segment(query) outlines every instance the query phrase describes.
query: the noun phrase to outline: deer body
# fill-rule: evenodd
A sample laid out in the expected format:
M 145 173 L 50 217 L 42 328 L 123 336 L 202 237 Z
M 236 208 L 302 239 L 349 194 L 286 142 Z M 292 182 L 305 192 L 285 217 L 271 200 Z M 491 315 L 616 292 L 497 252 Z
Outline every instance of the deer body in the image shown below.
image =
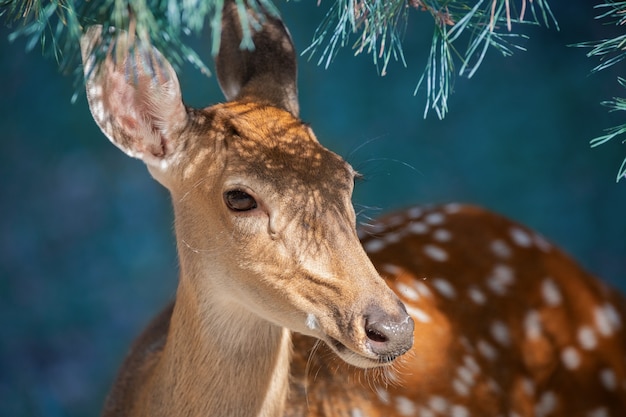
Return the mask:
M 248 14 L 263 25 L 254 35 L 255 51 L 240 51 L 242 31 L 235 2 L 225 2 L 222 41 L 216 63 L 218 77 L 228 102 L 199 110 L 184 106 L 175 72 L 163 57 L 139 36 L 128 53 L 132 37 L 120 32 L 114 49 L 99 44 L 101 28 L 91 27 L 81 42 L 91 114 L 107 137 L 123 151 L 144 161 L 153 177 L 171 191 L 181 272 L 175 302 L 149 326 L 130 351 L 105 406 L 104 416 L 438 416 L 610 416 L 626 411 L 625 335 L 621 321 L 626 317 L 623 300 L 589 276 L 556 249 L 526 229 L 479 209 L 452 205 L 435 210 L 410 209 L 363 228 L 360 242 L 351 197 L 355 172 L 343 159 L 321 146 L 310 128 L 298 118 L 295 53 L 288 33 L 279 19 Z M 98 47 L 108 58 L 95 68 L 91 55 Z

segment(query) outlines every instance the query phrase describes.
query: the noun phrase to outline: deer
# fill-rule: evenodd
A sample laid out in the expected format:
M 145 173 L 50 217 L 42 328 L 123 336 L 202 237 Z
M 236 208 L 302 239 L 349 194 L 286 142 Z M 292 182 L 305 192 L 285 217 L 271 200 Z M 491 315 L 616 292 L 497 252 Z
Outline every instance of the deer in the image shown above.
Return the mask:
M 141 36 L 119 31 L 112 46 L 100 43 L 102 27 L 90 26 L 81 39 L 87 97 L 92 116 L 104 135 L 127 155 L 143 160 L 152 176 L 171 193 L 180 270 L 175 300 L 155 318 L 132 345 L 105 403 L 102 416 L 348 416 L 488 417 L 563 416 L 608 417 L 626 415 L 626 302 L 621 294 L 590 274 L 541 235 L 513 221 L 476 206 L 452 203 L 435 206 L 414 206 L 358 226 L 351 198 L 357 172 L 343 159 L 320 144 L 312 129 L 299 118 L 296 52 L 290 36 L 280 17 L 246 8 L 255 49 L 239 49 L 244 30 L 235 1 L 224 2 L 220 49 L 215 58 L 217 78 L 227 101 L 200 110 L 184 105 L 176 72 L 159 51 Z M 96 65 L 95 52 L 105 53 L 103 62 Z

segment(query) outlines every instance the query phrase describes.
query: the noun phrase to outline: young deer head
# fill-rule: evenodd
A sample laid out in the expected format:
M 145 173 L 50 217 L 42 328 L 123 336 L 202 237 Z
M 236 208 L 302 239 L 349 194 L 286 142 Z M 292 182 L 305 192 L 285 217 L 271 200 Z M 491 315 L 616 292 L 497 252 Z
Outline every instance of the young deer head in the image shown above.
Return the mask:
M 220 51 L 216 63 L 218 79 L 229 102 L 198 110 L 184 106 L 175 71 L 159 52 L 141 39 L 120 32 L 103 65 L 94 68 L 92 52 L 99 47 L 100 27 L 90 27 L 82 42 L 88 100 L 93 116 L 105 135 L 124 152 L 145 162 L 154 178 L 166 187 L 172 195 L 181 268 L 178 304 L 185 303 L 199 315 L 198 320 L 217 337 L 225 332 L 218 326 L 237 326 L 239 321 L 263 321 L 324 340 L 343 360 L 360 367 L 372 367 L 392 361 L 412 347 L 413 323 L 399 299 L 384 283 L 363 250 L 355 231 L 355 215 L 351 202 L 355 170 L 341 158 L 321 145 L 310 128 L 298 118 L 295 53 L 290 37 L 280 20 L 271 17 L 251 16 L 264 22 L 261 30 L 254 34 L 255 51 L 240 50 L 242 33 L 235 3 L 226 3 Z M 253 340 L 248 334 L 241 334 L 237 337 Z

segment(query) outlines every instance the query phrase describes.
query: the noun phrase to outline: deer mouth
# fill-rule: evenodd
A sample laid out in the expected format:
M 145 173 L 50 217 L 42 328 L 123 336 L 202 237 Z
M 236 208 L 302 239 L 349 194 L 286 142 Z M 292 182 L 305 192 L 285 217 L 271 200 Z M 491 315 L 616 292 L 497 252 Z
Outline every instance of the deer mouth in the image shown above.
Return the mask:
M 361 353 L 349 348 L 343 343 L 332 337 L 328 336 L 323 339 L 333 352 L 345 362 L 351 365 L 361 368 L 372 368 L 391 365 L 397 358 L 406 352 L 406 350 L 383 354 L 377 354 L 372 351 Z

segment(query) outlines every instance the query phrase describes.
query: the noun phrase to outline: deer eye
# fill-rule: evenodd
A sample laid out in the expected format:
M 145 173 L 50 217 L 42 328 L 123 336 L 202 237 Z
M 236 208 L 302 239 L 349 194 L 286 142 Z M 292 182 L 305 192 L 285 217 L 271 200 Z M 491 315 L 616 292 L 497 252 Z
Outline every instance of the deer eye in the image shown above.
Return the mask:
M 238 212 L 248 211 L 257 208 L 257 202 L 251 195 L 244 191 L 239 189 L 227 191 L 224 194 L 224 199 L 227 206 L 230 210 Z

